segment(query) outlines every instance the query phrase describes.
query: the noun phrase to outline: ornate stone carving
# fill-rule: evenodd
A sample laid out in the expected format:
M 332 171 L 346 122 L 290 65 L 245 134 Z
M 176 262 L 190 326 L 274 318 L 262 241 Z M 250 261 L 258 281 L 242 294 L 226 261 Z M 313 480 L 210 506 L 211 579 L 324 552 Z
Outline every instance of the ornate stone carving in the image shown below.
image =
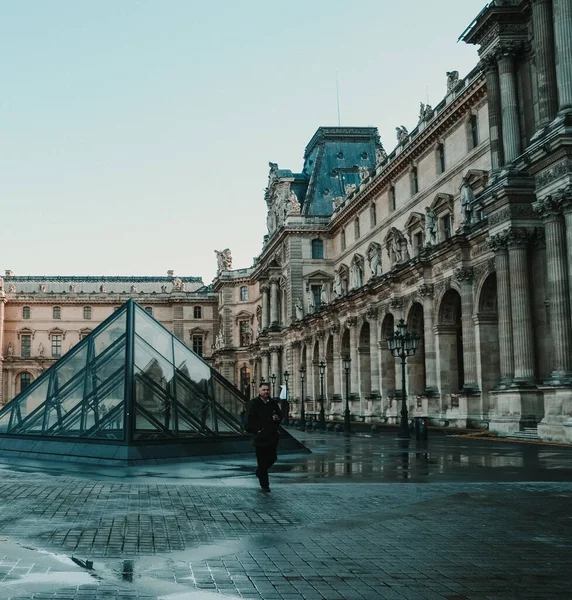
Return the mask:
M 561 216 L 563 208 L 561 200 L 557 197 L 551 196 L 550 195 L 533 203 L 532 208 L 544 221 L 548 220 L 552 220 Z
M 370 172 L 368 167 L 364 166 L 360 167 L 359 166 L 360 186 L 364 181 L 370 177 Z
M 39 287 L 39 291 L 42 293 L 46 293 L 46 288 L 47 290 L 46 284 L 40 284 Z
M 566 159 L 558 163 L 549 169 L 540 173 L 540 174 L 536 176 L 536 188 L 539 189 L 544 187 L 561 178 L 563 178 L 572 173 L 572 159 L 566 157 Z
M 346 184 L 344 189 L 346 196 L 348 196 L 354 192 L 357 188 L 358 187 L 354 184 Z
M 69 292 L 72 293 L 76 293 L 76 288 L 75 284 L 71 284 L 69 287 Z
M 518 204 L 516 205 L 506 206 L 502 208 L 488 217 L 489 226 L 493 226 L 505 221 L 512 219 L 527 219 L 536 217 L 534 210 L 530 204 Z
M 392 310 L 402 309 L 403 307 L 403 300 L 400 298 L 394 298 L 390 300 L 389 305 Z
M 217 258 L 217 275 L 221 273 L 232 269 L 232 257 L 230 249 L 228 248 L 221 251 L 214 250 Z
M 455 70 L 446 73 L 447 79 L 447 93 L 454 92 L 459 82 L 459 72 Z
M 422 101 L 420 104 L 420 110 L 419 115 L 418 124 L 428 121 L 433 117 L 434 113 L 434 109 L 429 104 L 425 105 Z
M 376 148 L 376 154 L 375 152 L 376 162 L 376 167 L 377 167 L 386 163 L 388 159 L 388 157 L 387 153 L 383 147 L 383 145 L 380 145 L 380 147 Z
M 461 186 L 460 187 L 461 219 L 461 225 L 470 225 L 473 221 L 473 205 L 475 200 L 475 196 L 472 188 L 468 181 L 468 177 L 463 177 Z
M 10 284 L 8 292 L 10 293 L 14 293 L 16 292 L 16 288 L 14 284 Z
M 459 282 L 463 283 L 472 282 L 474 278 L 474 271 L 472 267 L 460 267 L 455 269 L 454 273 L 455 277 Z
M 507 245 L 510 247 L 524 247 L 528 246 L 533 236 L 533 232 L 530 230 L 522 228 L 510 228 L 507 232 Z
M 472 258 L 476 258 L 484 253 L 489 250 L 489 245 L 487 241 L 477 244 L 471 247 L 470 254 Z
M 426 207 L 425 210 L 426 215 L 425 218 L 425 246 L 432 246 L 438 244 L 438 233 L 437 222 L 438 218 L 436 212 L 432 209 L 430 207 Z
M 296 340 L 292 342 L 292 348 L 293 348 L 297 349 L 301 347 L 301 342 L 300 340 Z
M 380 244 L 372 242 L 369 247 L 367 251 L 367 257 L 369 265 L 372 278 L 380 276 L 382 274 L 381 257 L 382 250 Z
M 366 318 L 371 321 L 377 320 L 379 312 L 378 308 L 372 306 L 367 309 L 366 314 Z
M 282 348 L 279 346 L 270 346 L 269 351 L 274 354 L 278 354 L 282 352 Z
M 358 318 L 356 317 L 348 317 L 345 322 L 346 327 L 353 327 L 357 325 L 358 323 Z
M 175 291 L 184 291 L 185 289 L 185 285 L 181 279 L 177 277 L 177 278 L 174 279 L 172 283 L 174 292 Z
M 396 134 L 397 140 L 400 145 L 404 144 L 408 141 L 409 137 L 409 134 L 407 129 L 405 126 L 401 125 L 400 127 L 396 127 Z
M 300 215 L 301 211 L 301 205 L 295 192 L 291 190 L 286 209 L 288 215 Z
M 508 236 L 506 231 L 503 231 L 488 238 L 487 243 L 489 249 L 496 253 L 500 251 L 506 251 L 507 249 Z
M 334 323 L 330 326 L 330 330 L 332 334 L 339 334 L 341 329 L 340 324 L 338 323 Z
M 344 198 L 341 196 L 337 196 L 332 199 L 333 204 L 333 207 L 334 211 L 339 209 L 342 205 L 344 201 Z
M 260 351 L 260 355 L 263 357 L 269 357 L 270 355 L 270 350 L 266 349 L 263 349 Z
M 431 284 L 422 284 L 418 289 L 418 293 L 421 297 L 422 298 L 432 298 L 434 294 L 434 286 Z

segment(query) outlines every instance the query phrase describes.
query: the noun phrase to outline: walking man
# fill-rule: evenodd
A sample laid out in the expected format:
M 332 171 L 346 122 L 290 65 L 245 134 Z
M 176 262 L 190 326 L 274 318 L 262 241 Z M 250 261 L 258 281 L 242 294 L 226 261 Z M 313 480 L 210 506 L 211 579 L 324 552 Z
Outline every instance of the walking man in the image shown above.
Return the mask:
M 279 425 L 282 420 L 282 412 L 277 402 L 270 398 L 270 387 L 268 383 L 262 382 L 259 387 L 259 396 L 251 401 L 248 409 L 247 420 L 247 432 L 254 434 L 253 443 L 256 451 L 257 463 L 256 474 L 259 480 L 261 489 L 265 492 L 270 492 L 268 471 L 277 459 L 277 450 L 279 438 Z

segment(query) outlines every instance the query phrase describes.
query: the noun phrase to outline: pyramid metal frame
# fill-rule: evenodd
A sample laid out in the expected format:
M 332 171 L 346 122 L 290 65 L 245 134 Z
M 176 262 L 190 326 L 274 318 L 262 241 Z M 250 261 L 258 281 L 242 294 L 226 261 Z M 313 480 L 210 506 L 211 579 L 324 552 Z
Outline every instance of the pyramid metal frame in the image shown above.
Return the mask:
M 128 464 L 165 459 L 189 459 L 195 456 L 251 451 L 250 439 L 240 424 L 248 399 L 235 387 L 137 304 L 129 300 L 40 376 L 26 389 L 0 410 L 0 453 L 35 458 L 58 457 L 70 460 L 117 464 Z M 304 450 L 303 446 L 283 431 L 286 449 Z

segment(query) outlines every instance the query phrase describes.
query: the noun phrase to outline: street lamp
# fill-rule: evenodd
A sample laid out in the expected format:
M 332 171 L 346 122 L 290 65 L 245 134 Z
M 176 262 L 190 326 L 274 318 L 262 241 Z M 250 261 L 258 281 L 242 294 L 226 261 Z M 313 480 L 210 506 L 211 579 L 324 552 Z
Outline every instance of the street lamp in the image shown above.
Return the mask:
M 285 370 L 283 374 L 283 378 L 285 383 L 285 400 L 282 407 L 282 411 L 284 414 L 286 419 L 287 418 L 289 417 L 289 413 L 288 390 L 288 383 L 290 374 L 288 370 Z
M 300 412 L 301 424 L 302 431 L 305 431 L 305 388 L 304 390 L 305 382 L 305 374 L 306 368 L 304 364 L 301 364 L 299 370 L 300 374 L 301 388 L 301 408 Z
M 324 399 L 324 377 L 326 369 L 326 365 L 324 361 L 319 362 L 320 387 L 320 404 L 319 421 L 319 425 L 320 429 L 325 430 L 325 422 Z
M 274 400 L 275 396 L 275 388 L 276 378 L 277 380 L 276 373 L 275 375 L 274 373 L 270 375 L 270 377 L 272 388 L 272 397 Z
M 351 435 L 351 416 L 349 407 L 350 385 L 349 387 L 350 375 L 350 371 L 351 359 L 349 355 L 345 355 L 343 358 L 343 364 L 345 371 L 346 395 L 346 401 L 344 419 L 344 431 L 345 435 Z
M 400 319 L 395 333 L 387 338 L 388 347 L 394 357 L 401 359 L 402 373 L 402 400 L 400 429 L 397 438 L 406 439 L 410 437 L 408 421 L 408 413 L 406 391 L 406 372 L 405 367 L 407 357 L 414 355 L 419 345 L 420 337 L 415 334 L 407 331 L 407 327 L 403 319 Z

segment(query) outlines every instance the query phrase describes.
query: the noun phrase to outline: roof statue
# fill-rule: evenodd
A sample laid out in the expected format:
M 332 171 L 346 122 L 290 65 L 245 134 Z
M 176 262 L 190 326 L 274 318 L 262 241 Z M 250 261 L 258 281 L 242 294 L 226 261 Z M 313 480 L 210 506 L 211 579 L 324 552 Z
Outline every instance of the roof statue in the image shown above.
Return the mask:
M 224 271 L 228 271 L 232 269 L 232 257 L 230 249 L 227 248 L 221 251 L 216 250 L 214 251 L 217 257 L 217 275 Z
M 370 174 L 370 170 L 367 166 L 366 166 L 359 167 L 360 184 L 364 182 L 365 180 L 369 178 Z
M 446 73 L 447 77 L 447 93 L 449 93 L 455 91 L 459 81 L 459 72 L 455 70 Z
M 376 154 L 375 152 L 376 160 L 376 167 L 383 164 L 388 160 L 388 156 L 387 153 L 383 147 L 383 145 L 380 145 L 380 147 L 376 148 Z
M 405 126 L 401 125 L 401 126 L 396 127 L 396 133 L 397 139 L 399 144 L 403 144 L 407 142 L 408 140 L 409 134 L 407 129 Z
M 299 215 L 301 212 L 301 205 L 295 192 L 291 189 L 287 205 L 287 215 Z

